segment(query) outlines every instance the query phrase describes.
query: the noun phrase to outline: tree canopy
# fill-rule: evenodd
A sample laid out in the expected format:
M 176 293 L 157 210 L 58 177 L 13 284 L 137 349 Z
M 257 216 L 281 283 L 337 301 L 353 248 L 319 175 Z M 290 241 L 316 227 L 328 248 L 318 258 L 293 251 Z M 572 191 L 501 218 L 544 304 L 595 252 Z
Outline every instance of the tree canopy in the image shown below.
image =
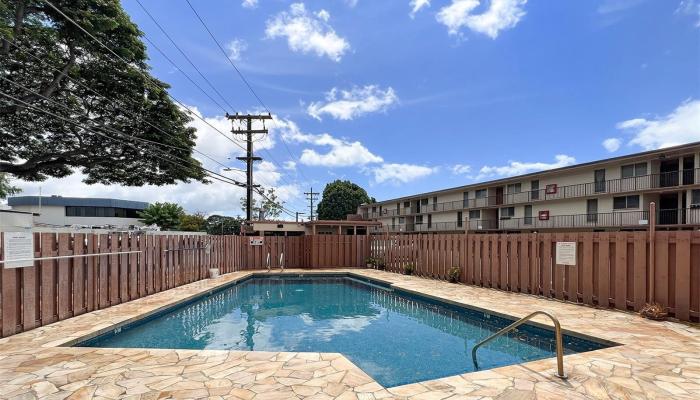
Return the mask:
M 241 228 L 242 218 L 238 217 L 230 217 L 218 215 L 210 215 L 206 221 L 206 230 L 209 235 L 236 235 L 240 234 Z
M 142 222 L 147 225 L 157 225 L 162 230 L 172 230 L 179 227 L 181 222 L 181 218 L 185 215 L 183 208 L 176 203 L 158 202 L 157 203 L 151 204 L 139 213 Z
M 326 185 L 323 191 L 322 199 L 319 203 L 317 209 L 318 218 L 324 220 L 341 220 L 345 219 L 347 215 L 356 213 L 359 205 L 365 203 L 369 203 L 371 199 L 363 188 L 358 185 L 347 180 L 336 180 Z
M 199 212 L 195 212 L 194 214 L 185 214 L 180 217 L 180 221 L 179 223 L 178 230 L 183 231 L 199 232 L 206 231 L 206 227 L 207 221 L 203 213 Z
M 38 181 L 51 177 L 64 177 L 79 170 L 85 174 L 85 183 L 114 183 L 133 186 L 171 184 L 178 181 L 205 180 L 205 175 L 198 161 L 191 157 L 195 143 L 195 129 L 186 126 L 191 118 L 167 96 L 168 85 L 154 78 L 147 72 L 143 75 L 136 70 L 147 71 L 147 54 L 141 39 L 142 34 L 123 9 L 118 0 L 53 0 L 53 4 L 134 67 L 127 66 L 44 2 L 39 0 L 16 0 L 11 2 L 0 2 L 0 67 L 4 79 L 0 79 L 0 90 L 20 100 L 0 96 L 0 170 L 25 180 Z M 133 138 L 149 140 L 158 144 L 148 144 Z
M 252 201 L 252 215 L 254 220 L 262 220 L 279 217 L 283 210 L 283 204 L 285 203 L 279 200 L 275 192 L 274 188 L 269 188 L 265 193 L 265 197 L 259 200 L 254 197 Z M 246 197 L 240 198 L 241 209 L 245 212 L 247 211 Z
M 8 178 L 6 174 L 0 172 L 0 199 L 5 199 L 7 196 L 16 194 L 22 191 L 17 187 L 11 185 Z

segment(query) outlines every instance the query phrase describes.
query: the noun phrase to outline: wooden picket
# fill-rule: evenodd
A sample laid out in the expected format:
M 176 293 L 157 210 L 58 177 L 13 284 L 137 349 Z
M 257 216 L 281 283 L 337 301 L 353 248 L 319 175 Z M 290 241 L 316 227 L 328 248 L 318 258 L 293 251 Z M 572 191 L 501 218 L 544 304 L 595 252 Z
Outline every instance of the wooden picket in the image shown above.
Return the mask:
M 667 306 L 671 314 L 679 320 L 696 321 L 700 318 L 700 231 L 664 231 L 655 233 L 654 283 L 656 287 L 653 298 L 649 298 L 650 242 L 649 232 L 577 232 L 510 234 L 469 234 L 378 235 L 372 237 L 370 247 L 372 257 L 383 259 L 387 271 L 403 274 L 406 263 L 415 265 L 414 275 L 436 279 L 448 279 L 447 273 L 452 266 L 460 266 L 460 282 L 471 285 L 529 294 L 571 302 L 638 312 L 647 302 L 655 301 Z M 577 265 L 556 265 L 555 245 L 562 241 L 577 242 Z

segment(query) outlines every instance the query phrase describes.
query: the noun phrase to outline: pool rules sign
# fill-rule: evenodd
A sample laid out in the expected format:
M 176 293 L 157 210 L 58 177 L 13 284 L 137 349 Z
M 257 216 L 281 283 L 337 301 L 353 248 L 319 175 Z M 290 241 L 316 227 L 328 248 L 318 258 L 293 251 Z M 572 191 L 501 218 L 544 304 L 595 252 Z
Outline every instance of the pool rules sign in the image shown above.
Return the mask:
M 556 250 L 555 263 L 558 265 L 576 265 L 577 261 L 577 255 L 576 242 L 556 242 Z
M 7 268 L 12 268 L 29 267 L 33 265 L 34 249 L 33 234 L 30 232 L 4 232 L 3 237 L 3 260 L 5 260 L 4 267 Z

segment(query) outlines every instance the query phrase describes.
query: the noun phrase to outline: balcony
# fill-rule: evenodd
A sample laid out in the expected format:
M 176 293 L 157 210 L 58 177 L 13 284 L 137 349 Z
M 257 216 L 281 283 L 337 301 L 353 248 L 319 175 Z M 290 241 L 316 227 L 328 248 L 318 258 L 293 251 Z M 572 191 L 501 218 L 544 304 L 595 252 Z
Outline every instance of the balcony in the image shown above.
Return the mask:
M 478 199 L 467 199 L 467 208 L 473 208 L 516 204 L 594 196 L 596 195 L 621 193 L 652 190 L 677 187 L 694 184 L 700 184 L 700 169 L 691 169 L 680 171 L 676 171 L 602 181 L 556 187 L 549 190 L 543 189 L 494 196 Z
M 453 222 L 434 222 L 430 224 L 424 223 L 414 225 L 414 232 L 434 232 L 457 231 L 464 231 L 465 229 L 463 223 Z
M 469 230 L 529 230 L 575 228 L 589 228 L 593 229 L 604 228 L 623 228 L 644 227 L 648 226 L 649 215 L 648 211 L 625 211 L 623 212 L 613 212 L 607 213 L 585 214 L 561 215 L 551 216 L 546 220 L 541 220 L 535 217 L 515 218 L 496 220 L 481 220 L 469 221 Z
M 386 209 L 381 213 L 366 213 L 368 218 L 375 218 L 411 215 L 409 214 L 440 212 L 460 210 L 472 208 L 480 208 L 555 200 L 568 199 L 600 195 L 652 190 L 679 187 L 694 184 L 700 184 L 700 169 L 689 169 L 680 171 L 652 174 L 642 176 L 563 186 L 559 186 L 554 190 L 543 189 L 485 197 L 422 205 L 418 211 L 415 207 L 396 209 Z

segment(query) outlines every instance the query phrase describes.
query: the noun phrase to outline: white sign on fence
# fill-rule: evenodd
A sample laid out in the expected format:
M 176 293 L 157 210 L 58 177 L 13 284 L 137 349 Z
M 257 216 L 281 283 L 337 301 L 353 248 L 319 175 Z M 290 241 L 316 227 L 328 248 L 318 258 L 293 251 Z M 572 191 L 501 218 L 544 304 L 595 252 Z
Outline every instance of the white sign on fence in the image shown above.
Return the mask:
M 250 245 L 253 246 L 262 246 L 264 242 L 264 238 L 262 237 L 250 237 L 249 242 Z
M 11 268 L 28 267 L 33 266 L 34 250 L 33 234 L 30 232 L 5 232 L 3 240 L 3 259 L 5 268 Z M 23 261 L 11 261 L 13 260 L 25 260 Z
M 555 263 L 561 265 L 577 265 L 577 254 L 576 250 L 577 244 L 576 242 L 556 242 L 556 250 Z

